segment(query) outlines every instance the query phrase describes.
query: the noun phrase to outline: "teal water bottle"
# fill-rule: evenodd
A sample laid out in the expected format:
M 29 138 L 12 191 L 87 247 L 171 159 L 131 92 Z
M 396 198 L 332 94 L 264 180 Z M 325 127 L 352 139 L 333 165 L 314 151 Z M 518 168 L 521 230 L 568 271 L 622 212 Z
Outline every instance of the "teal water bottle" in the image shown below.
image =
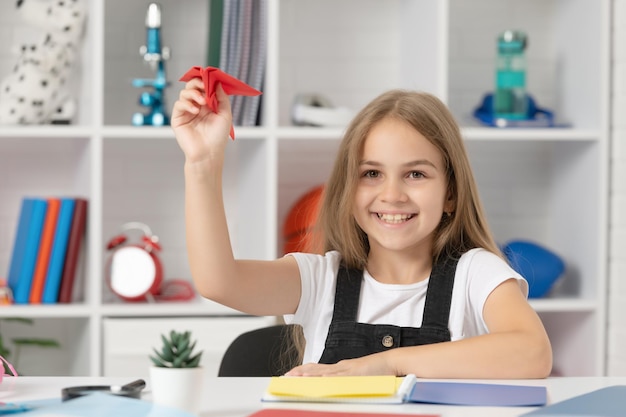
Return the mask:
M 496 118 L 500 118 L 518 120 L 527 118 L 528 101 L 526 91 L 526 62 L 525 51 L 527 44 L 527 38 L 524 32 L 507 30 L 499 35 L 497 41 L 496 85 L 493 103 L 494 103 L 494 114 Z

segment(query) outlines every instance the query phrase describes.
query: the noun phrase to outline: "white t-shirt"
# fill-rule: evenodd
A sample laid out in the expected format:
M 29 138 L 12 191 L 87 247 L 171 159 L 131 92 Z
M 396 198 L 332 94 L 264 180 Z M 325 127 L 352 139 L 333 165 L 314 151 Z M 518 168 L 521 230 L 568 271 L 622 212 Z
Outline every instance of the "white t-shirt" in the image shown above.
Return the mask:
M 456 269 L 449 321 L 449 327 L 452 341 L 489 333 L 482 314 L 485 301 L 491 292 L 504 281 L 513 278 L 517 279 L 524 293 L 528 295 L 528 283 L 502 259 L 494 254 L 483 249 L 472 249 L 461 256 Z M 303 363 L 318 362 L 322 354 L 333 314 L 336 279 L 341 257 L 338 252 L 332 251 L 322 255 L 292 253 L 298 264 L 302 283 L 302 294 L 296 313 L 284 316 L 286 323 L 302 324 L 306 342 Z M 362 284 L 357 321 L 362 323 L 377 324 L 390 324 L 398 326 L 421 327 L 425 298 L 429 279 L 410 285 L 384 284 L 377 281 L 365 270 Z

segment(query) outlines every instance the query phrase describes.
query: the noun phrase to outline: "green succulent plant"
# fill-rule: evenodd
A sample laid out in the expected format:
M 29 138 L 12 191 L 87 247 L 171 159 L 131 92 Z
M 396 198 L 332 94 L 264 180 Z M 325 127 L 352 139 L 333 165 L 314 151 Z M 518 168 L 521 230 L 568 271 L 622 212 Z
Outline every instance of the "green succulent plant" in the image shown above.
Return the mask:
M 198 367 L 202 355 L 202 351 L 195 353 L 194 351 L 197 341 L 191 341 L 191 331 L 179 332 L 171 330 L 168 336 L 161 334 L 162 343 L 161 352 L 153 348 L 154 354 L 149 356 L 155 366 L 159 367 L 174 368 L 193 368 Z

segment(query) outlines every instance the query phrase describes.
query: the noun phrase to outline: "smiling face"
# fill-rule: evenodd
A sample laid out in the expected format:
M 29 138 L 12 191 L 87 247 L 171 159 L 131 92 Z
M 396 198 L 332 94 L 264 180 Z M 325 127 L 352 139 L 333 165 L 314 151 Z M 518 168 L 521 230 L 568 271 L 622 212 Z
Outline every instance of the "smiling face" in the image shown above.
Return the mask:
M 448 198 L 446 175 L 441 154 L 437 148 L 409 124 L 394 118 L 385 118 L 375 125 L 370 131 L 365 141 L 359 166 L 359 178 L 355 196 L 355 201 L 353 214 L 358 224 L 367 235 L 371 252 L 382 250 L 400 251 L 430 256 L 431 252 L 434 232 L 439 224 L 444 213 L 453 209 L 453 204 Z
M 432 94 L 398 89 L 386 92 L 377 97 L 358 113 L 348 127 L 339 148 L 332 172 L 325 186 L 318 224 L 324 235 L 323 251 L 337 250 L 341 253 L 343 262 L 350 268 L 370 268 L 373 255 L 379 256 L 381 250 L 389 249 L 388 254 L 437 258 L 446 254 L 456 255 L 478 246 L 500 255 L 500 250 L 489 230 L 461 133 L 453 116 L 442 101 Z

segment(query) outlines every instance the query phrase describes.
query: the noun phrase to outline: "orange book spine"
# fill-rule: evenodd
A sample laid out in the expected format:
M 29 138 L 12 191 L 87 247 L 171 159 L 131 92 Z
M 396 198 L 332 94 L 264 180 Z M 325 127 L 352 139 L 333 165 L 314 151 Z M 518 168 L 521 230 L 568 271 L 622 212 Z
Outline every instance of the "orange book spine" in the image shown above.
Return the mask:
M 40 304 L 42 300 L 43 289 L 45 284 L 45 279 L 48 267 L 57 221 L 60 205 L 60 199 L 56 198 L 47 198 L 48 207 L 44 221 L 40 245 L 34 272 L 29 299 L 29 302 L 33 304 Z

